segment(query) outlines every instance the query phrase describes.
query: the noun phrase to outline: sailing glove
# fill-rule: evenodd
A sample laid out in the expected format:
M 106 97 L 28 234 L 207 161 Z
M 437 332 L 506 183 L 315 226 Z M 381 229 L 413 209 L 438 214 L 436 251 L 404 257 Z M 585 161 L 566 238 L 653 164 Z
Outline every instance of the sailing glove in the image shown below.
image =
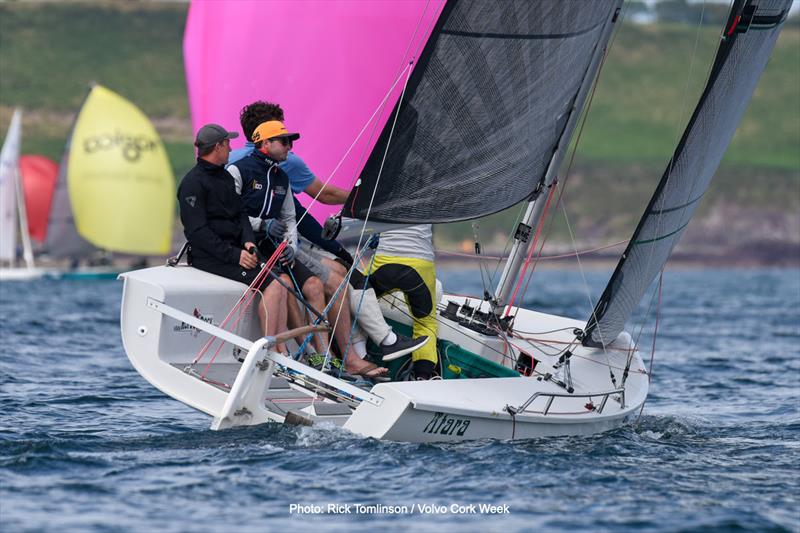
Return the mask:
M 282 263 L 290 267 L 293 265 L 296 253 L 294 248 L 288 244 L 284 249 L 281 255 L 280 259 Z
M 272 219 L 267 223 L 266 230 L 269 236 L 274 240 L 282 240 L 284 234 L 285 234 L 287 226 L 284 222 L 278 219 Z

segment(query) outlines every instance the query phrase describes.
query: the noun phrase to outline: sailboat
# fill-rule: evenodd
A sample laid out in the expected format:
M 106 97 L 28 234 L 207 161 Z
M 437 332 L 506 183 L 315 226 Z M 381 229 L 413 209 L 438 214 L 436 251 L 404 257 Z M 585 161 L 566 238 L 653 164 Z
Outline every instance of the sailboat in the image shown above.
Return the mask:
M 77 117 L 65 149 L 52 198 L 44 246 L 50 259 L 73 261 L 95 255 L 100 251 L 137 255 L 167 255 L 171 245 L 174 220 L 174 177 L 163 143 L 151 122 L 134 104 L 105 87 L 93 85 Z M 49 269 L 48 276 L 60 278 L 115 278 L 120 270 L 113 266 L 81 266 L 67 268 Z
M 48 269 L 39 268 L 35 266 L 32 246 L 28 229 L 28 220 L 20 168 L 20 150 L 22 130 L 22 110 L 16 109 L 13 114 L 0 156 L 0 281 L 35 279 L 49 273 Z M 17 265 L 17 243 L 18 235 L 22 245 L 23 266 Z
M 337 425 L 365 437 L 406 442 L 454 441 L 487 438 L 509 439 L 593 434 L 621 426 L 641 411 L 649 390 L 649 373 L 625 324 L 665 264 L 714 175 L 763 71 L 790 7 L 790 0 L 734 0 L 704 91 L 628 245 L 592 313 L 581 319 L 545 314 L 513 305 L 521 269 L 557 182 L 557 173 L 617 22 L 622 2 L 507 1 L 500 4 L 464 0 L 445 3 L 369 154 L 343 211 L 366 227 L 388 224 L 445 223 L 484 216 L 525 200 L 528 205 L 498 287 L 483 299 L 442 293 L 437 306 L 442 380 L 395 381 L 364 387 L 317 370 L 274 348 L 277 344 L 309 331 L 288 331 L 274 337 L 260 337 L 256 314 L 241 305 L 247 295 L 240 284 L 178 264 L 125 273 L 120 328 L 126 352 L 136 371 L 162 392 L 213 417 L 212 430 L 270 422 Z M 399 329 L 410 323 L 404 312 L 387 307 L 385 314 Z
M 151 122 L 134 104 L 105 87 L 93 85 L 77 117 L 66 146 L 50 203 L 46 228 L 37 226 L 37 234 L 45 237 L 42 245 L 52 266 L 45 268 L 33 268 L 33 253 L 28 235 L 26 211 L 19 178 L 20 172 L 19 139 L 21 135 L 21 112 L 15 112 L 3 150 L 2 204 L 3 208 L 2 259 L 10 262 L 14 254 L 16 233 L 12 224 L 5 223 L 19 212 L 26 268 L 0 269 L 0 279 L 26 280 L 41 277 L 79 279 L 114 278 L 120 273 L 115 266 L 61 267 L 60 262 L 90 257 L 99 251 L 115 252 L 137 256 L 166 255 L 171 247 L 174 222 L 174 176 L 163 143 Z

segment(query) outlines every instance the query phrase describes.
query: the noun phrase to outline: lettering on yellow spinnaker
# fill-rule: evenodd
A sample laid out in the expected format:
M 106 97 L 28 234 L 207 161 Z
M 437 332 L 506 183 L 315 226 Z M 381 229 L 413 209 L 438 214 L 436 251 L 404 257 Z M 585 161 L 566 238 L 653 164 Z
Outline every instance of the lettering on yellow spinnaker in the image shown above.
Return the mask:
M 99 248 L 123 253 L 163 255 L 170 251 L 174 217 L 175 181 L 163 143 L 151 122 L 135 105 L 119 95 L 101 86 L 94 86 L 78 116 L 73 133 L 68 163 L 67 178 L 70 200 L 76 226 L 82 237 Z

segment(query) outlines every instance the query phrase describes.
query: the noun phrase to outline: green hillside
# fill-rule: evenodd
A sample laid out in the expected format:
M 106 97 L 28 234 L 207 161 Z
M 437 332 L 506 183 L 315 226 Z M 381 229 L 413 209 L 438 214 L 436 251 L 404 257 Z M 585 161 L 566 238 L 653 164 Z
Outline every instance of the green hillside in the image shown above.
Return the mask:
M 188 3 L 103 2 L 0 3 L 0 127 L 5 131 L 14 105 L 25 108 L 23 150 L 60 158 L 68 130 L 91 81 L 96 81 L 131 99 L 152 118 L 164 139 L 178 179 L 194 163 L 182 60 L 182 38 Z M 599 234 L 627 235 L 671 154 L 702 89 L 717 42 L 718 28 L 668 24 L 643 26 L 625 22 L 615 38 L 582 135 L 565 201 L 573 224 L 591 231 L 609 200 L 622 211 L 612 219 L 601 220 Z M 719 200 L 760 205 L 783 210 L 800 210 L 800 27 L 795 24 L 785 28 L 713 187 L 704 203 L 704 209 Z M 473 235 L 468 223 L 439 229 L 439 236 L 455 239 Z M 509 212 L 481 222 L 484 235 L 491 234 L 499 224 L 507 232 Z M 557 235 L 565 237 L 565 223 L 557 222 Z
M 188 3 L 104 2 L 0 3 L 0 126 L 7 127 L 12 107 L 21 106 L 25 109 L 23 151 L 42 154 L 58 159 L 61 155 L 70 126 L 93 81 L 104 85 L 133 101 L 154 121 L 165 142 L 177 175 L 181 175 L 192 165 L 191 134 L 182 55 L 182 39 Z

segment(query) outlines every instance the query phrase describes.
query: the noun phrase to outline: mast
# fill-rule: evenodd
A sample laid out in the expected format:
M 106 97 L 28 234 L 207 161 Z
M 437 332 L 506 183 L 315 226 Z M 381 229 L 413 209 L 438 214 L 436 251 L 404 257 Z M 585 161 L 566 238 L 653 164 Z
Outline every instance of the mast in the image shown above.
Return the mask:
M 557 183 L 557 174 L 569 144 L 569 139 L 582 109 L 591 86 L 596 77 L 600 65 L 605 52 L 609 37 L 618 18 L 621 9 L 617 8 L 612 16 L 611 23 L 606 25 L 586 72 L 582 83 L 571 108 L 561 136 L 541 182 L 531 195 L 525 214 L 516 231 L 512 248 L 497 286 L 492 304 L 493 308 L 496 313 L 507 303 L 517 281 L 521 267 L 532 244 L 531 233 L 542 221 L 545 206 L 551 190 Z
M 23 256 L 27 269 L 34 269 L 34 259 L 30 237 L 28 223 L 27 212 L 25 204 L 24 192 L 22 180 L 22 177 L 18 163 L 14 171 L 14 178 L 15 183 L 17 207 L 19 218 L 20 233 L 23 247 Z

